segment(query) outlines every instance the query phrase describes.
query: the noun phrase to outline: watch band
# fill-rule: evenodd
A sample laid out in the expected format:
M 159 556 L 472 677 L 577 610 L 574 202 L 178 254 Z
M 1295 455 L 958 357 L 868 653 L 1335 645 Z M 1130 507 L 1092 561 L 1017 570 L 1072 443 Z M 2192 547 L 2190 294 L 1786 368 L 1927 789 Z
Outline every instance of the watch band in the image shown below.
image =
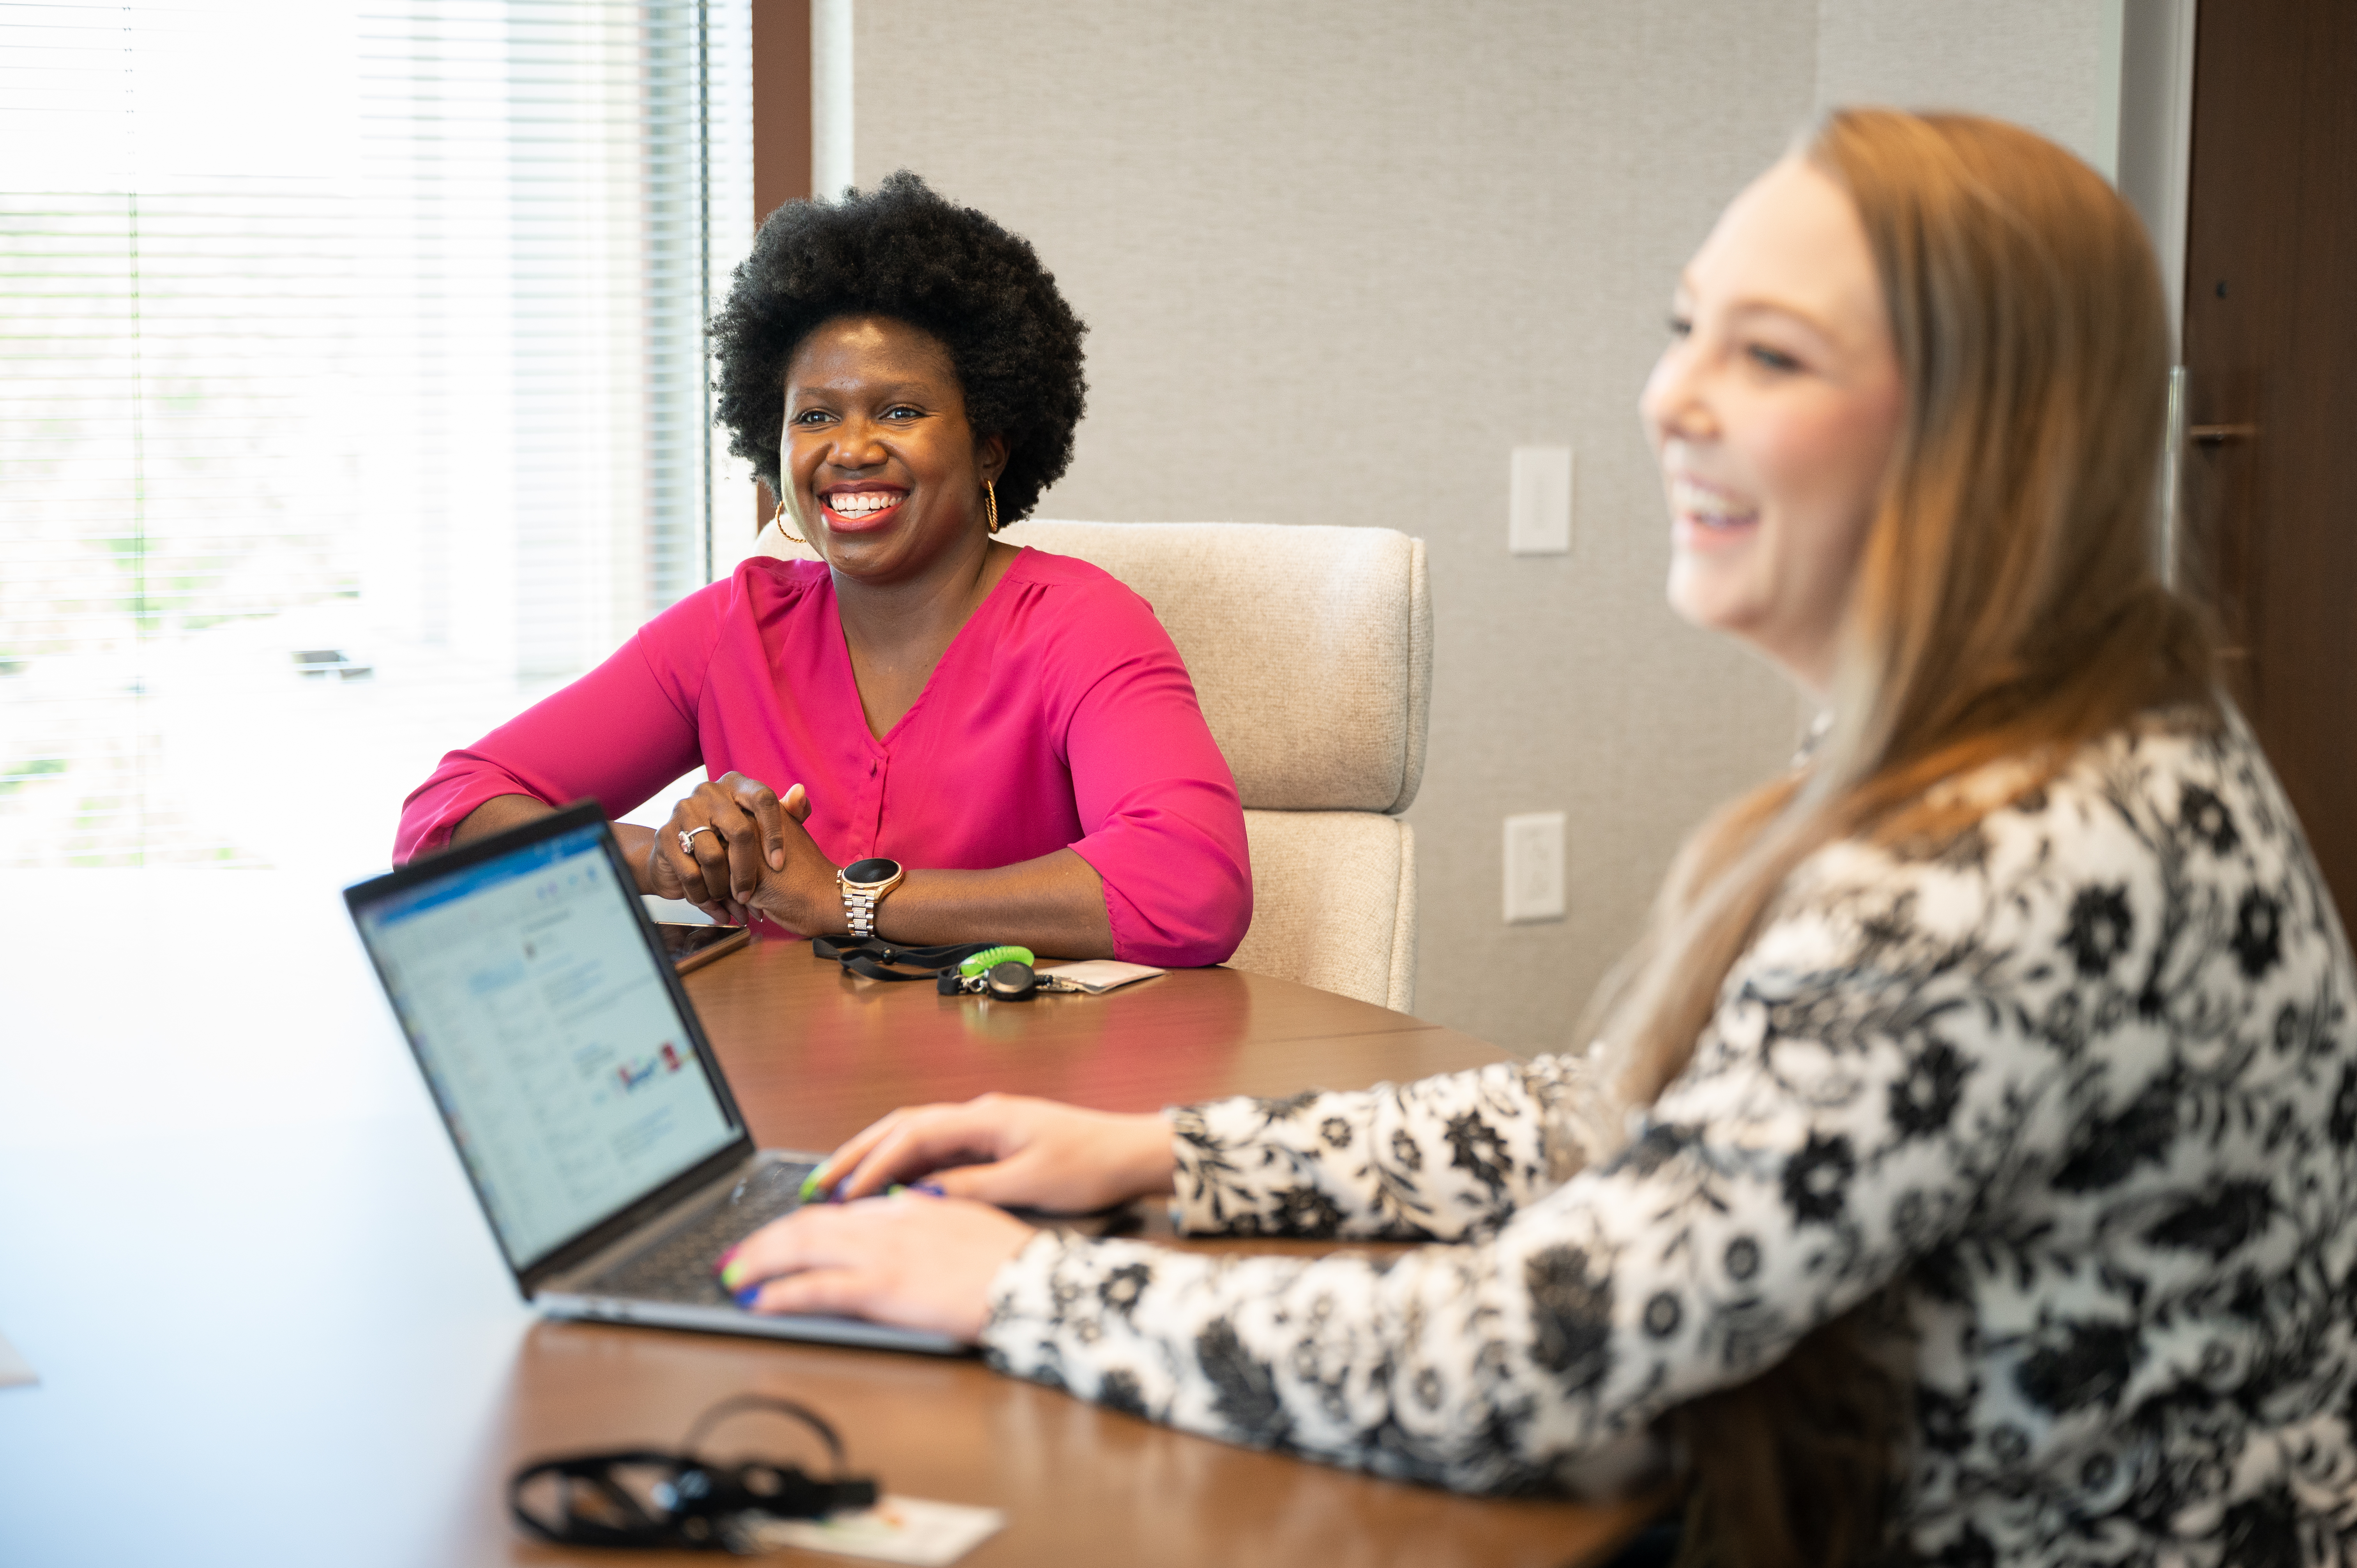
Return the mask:
M 876 913 L 880 902 L 903 880 L 905 870 L 898 862 L 885 857 L 869 857 L 837 870 L 838 887 L 843 898 L 848 929 L 855 937 L 865 940 L 874 936 Z

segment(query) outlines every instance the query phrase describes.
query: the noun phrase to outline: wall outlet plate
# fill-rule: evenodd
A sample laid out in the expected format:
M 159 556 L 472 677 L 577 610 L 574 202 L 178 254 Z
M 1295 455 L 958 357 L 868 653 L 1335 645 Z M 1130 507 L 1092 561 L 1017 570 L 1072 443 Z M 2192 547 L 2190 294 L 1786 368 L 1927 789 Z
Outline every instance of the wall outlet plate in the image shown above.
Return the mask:
M 1570 553 L 1574 454 L 1569 446 L 1519 446 L 1512 449 L 1510 466 L 1509 552 L 1514 554 L 1550 554 Z
M 1512 815 L 1504 819 L 1504 919 L 1509 925 L 1559 920 L 1566 917 L 1565 836 L 1566 814 L 1559 811 Z

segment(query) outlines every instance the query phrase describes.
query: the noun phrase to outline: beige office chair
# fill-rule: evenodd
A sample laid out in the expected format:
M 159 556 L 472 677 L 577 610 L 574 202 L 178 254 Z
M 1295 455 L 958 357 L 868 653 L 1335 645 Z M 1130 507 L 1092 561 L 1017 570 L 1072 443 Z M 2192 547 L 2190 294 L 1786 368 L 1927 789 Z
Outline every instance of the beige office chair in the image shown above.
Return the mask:
M 1211 729 L 1235 773 L 1243 803 L 1254 878 L 1254 919 L 1231 963 L 1406 1012 L 1413 1006 L 1416 946 L 1416 880 L 1413 829 L 1396 817 L 1415 800 L 1424 768 L 1431 671 L 1431 614 L 1424 542 L 1385 529 L 1264 524 L 1028 521 L 1006 529 L 1007 542 L 1091 561 L 1150 601 L 1187 664 Z M 769 554 L 809 556 L 772 527 L 759 542 Z

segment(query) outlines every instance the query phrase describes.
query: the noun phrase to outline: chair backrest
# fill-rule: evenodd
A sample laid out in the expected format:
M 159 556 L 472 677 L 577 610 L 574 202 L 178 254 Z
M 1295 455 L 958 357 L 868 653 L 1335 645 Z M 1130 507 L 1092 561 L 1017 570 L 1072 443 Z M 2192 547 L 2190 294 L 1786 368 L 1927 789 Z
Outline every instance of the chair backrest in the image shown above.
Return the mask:
M 1275 811 L 1247 809 L 1244 812 L 1256 895 L 1253 922 L 1229 963 L 1239 969 L 1293 981 L 1405 1013 L 1413 1011 L 1417 951 L 1417 891 L 1414 829 L 1405 820 L 1366 811 Z
M 1234 770 L 1244 806 L 1254 809 L 1404 811 L 1418 791 L 1424 766 L 1431 675 L 1431 614 L 1423 542 L 1387 529 L 1242 523 L 1102 523 L 1036 521 L 1012 525 L 1002 534 L 1008 542 L 1089 560 L 1151 602 L 1188 665 L 1209 725 Z
M 1424 770 L 1431 679 L 1432 622 L 1424 542 L 1385 529 L 1240 523 L 1103 523 L 1037 520 L 1008 526 L 1003 539 L 1092 562 L 1149 601 L 1187 664 L 1209 725 L 1238 779 L 1255 867 L 1255 920 L 1232 961 L 1239 967 L 1296 980 L 1405 1011 L 1412 1004 L 1415 942 L 1414 835 L 1395 816 L 1415 800 Z M 809 557 L 771 527 L 759 542 L 767 553 Z

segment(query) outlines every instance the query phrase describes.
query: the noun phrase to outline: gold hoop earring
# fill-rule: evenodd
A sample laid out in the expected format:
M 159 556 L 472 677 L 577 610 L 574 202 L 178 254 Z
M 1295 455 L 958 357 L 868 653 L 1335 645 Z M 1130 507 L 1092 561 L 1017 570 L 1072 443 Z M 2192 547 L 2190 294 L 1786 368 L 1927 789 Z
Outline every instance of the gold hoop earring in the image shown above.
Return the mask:
M 798 544 L 807 545 L 808 542 L 800 536 L 794 534 L 785 527 L 784 521 L 787 512 L 787 502 L 781 498 L 772 520 L 785 538 Z
M 995 536 L 1000 530 L 1001 525 L 996 501 L 994 482 L 985 478 L 985 495 L 988 517 L 988 532 Z

